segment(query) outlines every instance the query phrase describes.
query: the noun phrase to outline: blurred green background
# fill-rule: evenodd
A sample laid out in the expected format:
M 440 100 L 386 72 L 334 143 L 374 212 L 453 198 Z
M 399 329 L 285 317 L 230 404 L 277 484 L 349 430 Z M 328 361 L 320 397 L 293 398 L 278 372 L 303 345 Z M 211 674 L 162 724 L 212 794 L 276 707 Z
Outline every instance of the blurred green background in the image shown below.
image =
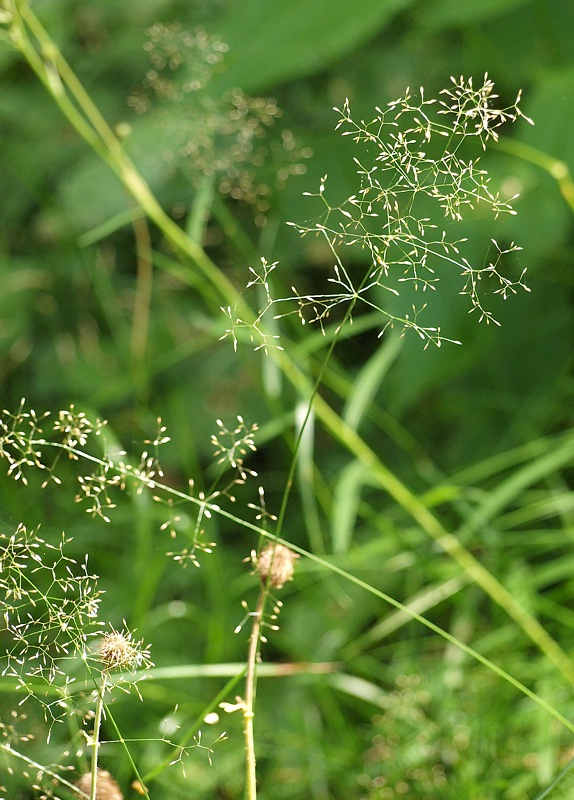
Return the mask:
M 361 434 L 382 459 L 547 627 L 568 652 L 571 648 L 573 541 L 571 470 L 574 199 L 568 171 L 574 167 L 574 3 L 566 0 L 200 0 L 186 3 L 169 0 L 36 0 L 32 7 L 110 124 L 125 136 L 125 146 L 167 212 L 191 233 L 199 230 L 206 252 L 240 290 L 248 284 L 250 264 L 278 261 L 275 292 L 289 294 L 291 284 L 320 287 L 333 258 L 315 239 L 300 239 L 288 221 L 304 222 L 312 212 L 304 192 L 316 192 L 324 174 L 333 198 L 356 192 L 352 143 L 335 132 L 336 108 L 349 98 L 354 117 L 367 119 L 409 87 L 434 97 L 454 76 L 491 77 L 505 107 L 523 90 L 522 108 L 536 126 L 519 119 L 483 157 L 496 188 L 509 185 L 521 195 L 502 227 L 504 239 L 523 246 L 519 259 L 530 289 L 496 308 L 501 327 L 478 325 L 456 292 L 441 292 L 440 318 L 446 335 L 464 343 L 423 350 L 416 336 L 377 338 L 377 330 L 344 333 L 325 376 L 324 396 L 342 412 L 371 375 Z M 168 247 L 154 229 L 132 225 L 133 199 L 69 125 L 8 40 L 0 46 L 0 187 L 0 382 L 3 408 L 16 409 L 22 397 L 39 413 L 72 404 L 109 422 L 111 434 L 136 459 L 160 415 L 171 437 L 162 461 L 168 483 L 184 490 L 190 477 L 200 489 L 213 478 L 211 435 L 217 418 L 232 426 L 238 413 L 261 430 L 253 460 L 271 512 L 277 512 L 290 465 L 296 410 L 303 401 L 259 352 L 220 340 L 226 326 L 217 296 Z M 532 798 L 567 763 L 571 741 L 506 685 L 373 597 L 301 560 L 296 581 L 284 590 L 281 625 L 263 654 L 268 661 L 332 661 L 342 665 L 335 676 L 260 680 L 258 716 L 261 798 Z M 173 545 L 159 533 L 161 510 L 145 495 L 120 497 L 108 526 L 73 504 L 73 477 L 66 491 L 0 482 L 0 519 L 6 528 L 41 523 L 44 537 L 67 530 L 79 555 L 87 551 L 106 591 L 105 616 L 118 626 L 124 618 L 151 642 L 157 666 L 239 662 L 245 658 L 247 632 L 233 636 L 246 597 L 254 603 L 255 583 L 242 561 L 256 544 L 251 533 L 215 519 L 205 533 L 219 545 L 198 569 L 179 570 L 164 555 Z M 378 490 L 345 450 L 317 426 L 314 448 L 291 501 L 283 535 L 300 546 L 319 553 L 405 603 L 417 599 L 435 622 L 480 650 L 570 713 L 573 700 L 542 656 L 394 503 Z M 200 93 L 160 102 L 150 71 L 147 30 L 157 22 L 215 34 L 229 48 Z M 149 782 L 153 797 L 242 797 L 240 719 L 221 721 L 230 738 L 215 748 L 213 767 L 201 751 L 191 751 L 185 774 L 173 766 Z M 135 699 L 117 701 L 117 718 L 123 730 L 157 739 L 158 721 L 178 703 L 177 723 L 185 729 L 224 685 L 222 678 L 178 679 L 146 685 L 143 706 Z M 278 325 L 303 373 L 316 376 L 326 345 L 289 318 Z M 247 164 L 233 147 L 246 129 L 229 123 L 229 97 L 258 116 L 261 151 Z M 488 221 L 476 218 L 466 228 L 479 262 L 491 238 Z M 152 741 L 134 744 L 135 759 L 146 774 L 166 752 Z M 102 758 L 129 792 L 130 767 L 112 745 Z M 149 288 L 140 251 L 149 233 L 155 267 Z M 256 482 L 238 490 L 238 506 L 257 501 Z M 204 141 L 206 148 L 182 153 L 182 143 Z M 351 269 L 364 267 L 360 253 L 352 253 Z

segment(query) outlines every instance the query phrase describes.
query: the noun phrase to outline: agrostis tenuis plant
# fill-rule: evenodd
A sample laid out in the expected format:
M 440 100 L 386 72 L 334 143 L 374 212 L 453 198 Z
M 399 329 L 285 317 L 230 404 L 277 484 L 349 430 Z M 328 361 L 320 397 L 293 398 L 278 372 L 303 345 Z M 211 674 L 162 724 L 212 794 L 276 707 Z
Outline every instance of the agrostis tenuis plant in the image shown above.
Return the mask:
M 493 187 L 479 156 L 466 156 L 466 147 L 476 141 L 479 152 L 497 140 L 500 126 L 521 118 L 520 94 L 508 108 L 497 108 L 493 82 L 486 76 L 477 88 L 471 79 L 457 78 L 435 98 L 427 98 L 422 87 L 376 109 L 372 121 L 355 120 L 348 100 L 337 110 L 337 129 L 355 143 L 356 191 L 341 202 L 331 202 L 326 175 L 316 191 L 306 193 L 315 205 L 313 221 L 290 223 L 302 237 L 316 236 L 326 244 L 333 266 L 323 292 L 292 291 L 287 297 L 274 297 L 274 274 L 281 266 L 263 259 L 251 267 L 246 290 L 255 289 L 259 305 L 254 309 L 229 283 L 197 243 L 168 218 L 32 12 L 7 2 L 1 21 L 7 25 L 11 41 L 31 65 L 70 122 L 111 167 L 178 254 L 194 263 L 219 291 L 227 329 L 221 338 L 231 338 L 234 348 L 247 339 L 274 360 L 293 383 L 302 380 L 281 333 L 290 316 L 331 336 L 324 367 L 345 326 L 364 311 L 376 314 L 379 337 L 391 328 L 416 332 L 425 346 L 455 343 L 432 318 L 433 296 L 440 297 L 442 277 L 455 272 L 459 291 L 480 321 L 497 323 L 486 299 L 489 294 L 504 299 L 526 288 L 523 269 L 513 277 L 506 264 L 521 248 L 513 242 L 502 245 L 492 236 L 485 262 L 477 266 L 465 254 L 466 237 L 456 235 L 457 225 L 478 209 L 496 219 L 513 212 L 514 197 L 505 197 Z M 168 484 L 158 454 L 169 438 L 162 420 L 136 460 L 106 441 L 106 424 L 73 407 L 39 415 L 23 401 L 17 411 L 4 411 L 0 420 L 0 453 L 10 477 L 24 484 L 38 474 L 44 487 L 64 492 L 69 465 L 78 466 L 76 499 L 104 523 L 112 523 L 118 493 L 147 494 L 165 516 L 158 527 L 171 544 L 167 556 L 178 565 L 201 567 L 203 558 L 212 557 L 215 544 L 205 539 L 207 521 L 217 515 L 247 529 L 258 539 L 249 560 L 259 581 L 259 595 L 253 611 L 244 601 L 245 618 L 236 631 L 251 623 L 244 669 L 245 692 L 215 705 L 244 715 L 246 798 L 256 798 L 255 688 L 266 631 L 275 631 L 282 603 L 275 595 L 293 578 L 297 559 L 311 560 L 384 599 L 494 670 L 563 723 L 565 718 L 512 677 L 415 612 L 324 559 L 281 538 L 300 444 L 312 411 L 340 430 L 340 438 L 369 461 L 371 455 L 318 398 L 322 374 L 308 386 L 305 416 L 296 433 L 292 465 L 277 515 L 267 511 L 262 487 L 244 515 L 232 513 L 236 490 L 258 477 L 248 460 L 256 449 L 257 426 L 246 423 L 241 415 L 230 429 L 220 420 L 212 441 L 218 472 L 209 489 L 197 491 L 192 477 L 183 491 Z M 59 764 L 43 763 L 27 754 L 33 734 L 17 730 L 26 724 L 24 710 L 0 726 L 0 750 L 11 766 L 20 761 L 42 795 L 114 800 L 123 796 L 117 781 L 101 760 L 103 719 L 111 727 L 132 768 L 135 789 L 148 799 L 150 790 L 132 758 L 128 732 L 116 729 L 111 698 L 117 690 L 138 691 L 138 684 L 153 673 L 152 650 L 126 625 L 119 631 L 100 618 L 105 599 L 87 562 L 68 556 L 69 537 L 63 534 L 56 544 L 21 522 L 14 532 L 1 532 L 0 579 L 6 648 L 1 671 L 26 702 L 39 704 L 49 740 L 55 726 L 69 725 L 70 744 Z M 138 114 L 153 114 L 158 125 L 173 131 L 173 158 L 181 161 L 197 187 L 210 177 L 212 189 L 252 205 L 261 227 L 268 207 L 268 188 L 255 180 L 255 168 L 272 153 L 264 137 L 280 113 L 274 102 L 231 90 L 216 103 L 203 91 L 228 50 L 224 43 L 200 30 L 188 34 L 176 26 L 155 25 L 148 40 L 151 69 L 129 102 Z M 569 669 L 562 652 L 527 615 L 454 544 L 436 523 L 436 539 L 512 617 L 565 675 Z M 303 171 L 302 162 L 310 153 L 284 131 L 276 183 Z M 211 754 L 211 745 L 202 745 L 200 731 L 181 741 L 159 738 L 169 753 L 161 768 L 182 763 L 194 746 Z M 182 508 L 195 511 L 188 539 L 179 546 Z M 174 109 L 191 94 L 198 100 L 184 126 Z M 360 275 L 349 263 L 355 251 L 367 255 L 367 267 Z M 195 81 L 181 84 L 178 70 L 187 64 L 195 69 Z M 336 669 L 336 665 L 308 665 L 309 671 Z M 23 34 L 31 27 L 35 40 Z

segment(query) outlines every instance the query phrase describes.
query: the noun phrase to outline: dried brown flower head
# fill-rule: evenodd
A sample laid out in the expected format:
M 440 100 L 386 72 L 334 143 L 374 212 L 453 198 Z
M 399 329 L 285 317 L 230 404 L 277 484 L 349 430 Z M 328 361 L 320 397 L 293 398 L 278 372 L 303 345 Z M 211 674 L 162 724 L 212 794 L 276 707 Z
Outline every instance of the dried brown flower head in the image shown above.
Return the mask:
M 293 578 L 294 568 L 294 562 L 299 556 L 284 545 L 278 544 L 269 544 L 261 551 L 257 557 L 257 571 L 263 584 L 269 584 L 272 588 L 277 589 L 282 588 L 284 584 Z
M 119 632 L 113 629 L 109 632 L 105 633 L 98 647 L 98 656 L 105 668 L 109 670 L 122 667 L 132 669 L 136 667 L 150 667 L 152 663 L 149 658 L 149 650 L 142 647 L 142 642 L 136 642 L 130 632 Z
M 102 769 L 98 769 L 95 796 L 96 800 L 124 800 L 124 797 L 117 783 L 108 771 Z M 88 772 L 83 774 L 75 783 L 76 787 L 85 794 L 89 796 L 91 793 L 91 773 Z

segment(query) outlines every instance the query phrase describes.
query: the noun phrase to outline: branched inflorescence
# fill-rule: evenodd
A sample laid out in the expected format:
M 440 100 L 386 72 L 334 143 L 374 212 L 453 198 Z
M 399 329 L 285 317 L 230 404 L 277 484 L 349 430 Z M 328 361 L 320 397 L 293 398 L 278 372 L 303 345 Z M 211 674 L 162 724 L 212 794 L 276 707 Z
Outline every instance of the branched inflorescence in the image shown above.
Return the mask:
M 68 665 L 73 659 L 85 657 L 90 641 L 101 632 L 97 614 L 102 594 L 97 588 L 97 576 L 89 571 L 87 557 L 80 563 L 66 554 L 66 547 L 70 540 L 62 534 L 56 545 L 40 537 L 38 531 L 30 531 L 21 524 L 12 535 L 0 533 L 0 603 L 4 629 L 10 641 L 3 658 L 2 675 L 14 678 L 21 691 L 40 697 L 40 687 L 59 686 L 61 691 L 42 702 L 46 715 L 52 718 L 67 711 L 67 698 L 72 680 L 69 675 Z
M 39 416 L 22 402 L 17 412 L 3 411 L 0 415 L 0 458 L 8 463 L 8 475 L 26 484 L 34 470 L 44 476 L 43 487 L 50 483 L 61 484 L 61 479 L 57 474 L 61 456 L 65 454 L 73 461 L 91 464 L 91 471 L 77 475 L 78 489 L 75 500 L 86 505 L 87 512 L 110 523 L 110 512 L 116 507 L 115 496 L 118 492 L 129 491 L 133 494 L 141 493 L 144 489 L 151 490 L 153 500 L 167 511 L 160 528 L 174 539 L 181 533 L 191 534 L 191 542 L 180 551 L 168 553 L 179 563 L 199 565 L 199 553 L 210 553 L 215 545 L 204 540 L 204 524 L 223 499 L 234 503 L 233 487 L 243 484 L 257 473 L 245 465 L 245 457 L 255 451 L 254 436 L 258 426 L 249 426 L 239 415 L 235 427 L 227 428 L 221 420 L 217 420 L 218 430 L 211 438 L 219 474 L 209 490 L 195 492 L 194 480 L 188 481 L 188 492 L 184 493 L 166 485 L 159 457 L 159 448 L 171 441 L 162 422 L 158 417 L 155 437 L 143 441 L 145 446 L 138 459 L 132 462 L 124 451 L 111 445 L 106 434 L 106 422 L 99 420 L 93 423 L 73 406 L 59 412 L 55 421 L 49 412 Z M 182 504 L 192 502 L 197 511 L 194 520 L 176 510 Z M 101 456 L 89 451 L 89 446 L 96 436 Z
M 255 451 L 254 435 L 257 430 L 257 425 L 248 426 L 240 415 L 236 426 L 230 430 L 221 420 L 217 420 L 218 431 L 210 437 L 216 463 L 220 468 L 220 474 L 209 490 L 198 492 L 198 510 L 193 532 L 192 544 L 179 552 L 168 554 L 184 565 L 191 563 L 195 566 L 199 566 L 197 555 L 201 552 L 210 553 L 215 546 L 213 542 L 206 543 L 203 539 L 203 521 L 211 517 L 213 511 L 219 509 L 222 498 L 235 503 L 234 487 L 243 485 L 249 477 L 257 477 L 257 473 L 245 465 L 244 460 L 247 454 Z M 167 526 L 175 537 L 176 526 L 172 523 Z M 193 492 L 194 484 L 189 482 L 190 493 Z M 231 476 L 227 475 L 227 469 L 231 469 Z M 180 521 L 176 516 L 173 522 Z
M 47 476 L 42 485 L 42 489 L 51 481 L 59 484 L 60 480 L 54 472 L 60 454 L 64 450 L 70 459 L 75 460 L 93 435 L 98 436 L 105 425 L 104 421 L 91 422 L 83 412 L 78 412 L 73 405 L 58 413 L 58 418 L 51 424 L 51 430 L 57 434 L 58 438 L 56 445 L 58 451 L 51 462 L 45 457 L 45 449 L 55 446 L 44 434 L 45 425 L 49 423 L 51 415 L 49 411 L 39 415 L 32 409 L 27 409 L 22 399 L 19 409 L 14 413 L 4 410 L 0 416 L 0 459 L 5 459 L 8 465 L 8 475 L 27 485 L 29 472 L 39 470 Z
M 0 659 L 0 675 L 22 694 L 22 701 L 33 698 L 39 703 L 48 726 L 48 741 L 54 725 L 68 717 L 80 737 L 83 732 L 92 752 L 92 771 L 85 780 L 102 775 L 97 766 L 97 752 L 106 693 L 120 687 L 126 691 L 134 689 L 152 665 L 149 648 L 126 627 L 104 631 L 99 615 L 102 592 L 98 588 L 98 577 L 89 570 L 87 556 L 78 560 L 69 556 L 70 538 L 62 534 L 55 543 L 20 524 L 14 533 L 0 533 L 0 612 L 6 648 Z M 0 416 L 0 457 L 5 460 L 10 477 L 29 484 L 36 470 L 44 487 L 51 481 L 60 485 L 64 461 L 92 466 L 92 473 L 78 475 L 80 491 L 76 499 L 87 502 L 89 512 L 109 522 L 106 512 L 114 507 L 113 494 L 126 489 L 135 494 L 146 489 L 156 493 L 152 498 L 169 509 L 169 519 L 160 529 L 169 529 L 173 536 L 191 527 L 194 534 L 190 545 L 178 553 L 171 553 L 177 562 L 198 564 L 199 552 L 210 552 L 214 544 L 203 542 L 203 524 L 223 497 L 233 501 L 232 488 L 257 474 L 245 465 L 245 457 L 255 449 L 254 436 L 257 426 L 248 426 L 240 416 L 230 429 L 218 420 L 218 433 L 211 438 L 220 474 L 210 490 L 193 495 L 193 481 L 187 495 L 166 485 L 158 454 L 160 447 L 170 441 L 165 427 L 158 418 L 156 434 L 144 442 L 144 450 L 133 464 L 106 434 L 106 422 L 92 423 L 72 406 L 52 416 L 48 413 L 39 415 L 22 403 L 15 413 L 4 411 Z M 0 752 L 33 763 L 12 746 L 27 741 L 29 735 L 18 733 L 15 722 L 8 724 L 0 719 Z M 45 779 L 73 786 L 62 777 L 65 768 L 38 765 L 36 782 L 46 797 Z M 191 501 L 197 510 L 196 521 L 178 527 L 175 505 Z M 89 450 L 95 436 L 102 456 Z M 187 749 L 169 743 L 183 756 Z M 93 722 L 93 734 L 85 732 Z
M 487 171 L 480 166 L 480 158 L 465 158 L 460 148 L 466 140 L 477 140 L 484 151 L 489 141 L 497 141 L 499 126 L 524 116 L 519 108 L 520 93 L 510 108 L 498 109 L 492 81 L 485 75 L 482 85 L 475 90 L 472 80 L 457 79 L 435 99 L 426 99 L 422 87 L 417 97 L 408 90 L 402 97 L 389 103 L 385 109 L 376 108 L 376 115 L 370 122 L 354 121 L 348 100 L 338 112 L 337 130 L 355 141 L 360 157 L 354 157 L 359 190 L 341 203 L 333 206 L 327 198 L 325 175 L 316 193 L 305 193 L 319 202 L 322 210 L 317 220 L 308 225 L 293 225 L 302 237 L 312 234 L 323 238 L 334 260 L 328 292 L 304 295 L 294 288 L 292 298 L 271 299 L 269 275 L 276 266 L 263 261 L 248 286 L 259 284 L 266 289 L 266 302 L 255 324 L 237 318 L 230 309 L 223 309 L 232 324 L 225 334 L 237 344 L 238 329 L 249 328 L 251 338 L 265 349 L 275 343 L 264 331 L 262 317 L 273 307 L 276 318 L 296 313 L 302 323 L 318 323 L 322 329 L 336 309 L 342 309 L 338 319 L 349 320 L 358 304 L 381 315 L 381 335 L 389 326 L 414 330 L 426 344 L 448 341 L 437 325 L 424 325 L 418 320 L 427 305 L 413 302 L 414 292 L 434 292 L 446 270 L 453 270 L 461 276 L 460 294 L 467 296 L 479 319 L 499 324 L 483 301 L 484 294 L 499 295 L 504 299 L 524 288 L 524 271 L 514 280 L 505 274 L 504 257 L 521 249 L 513 242 L 503 247 L 492 238 L 492 257 L 478 268 L 464 255 L 465 237 L 455 238 L 450 234 L 453 226 L 479 207 L 487 210 L 495 221 L 502 214 L 515 214 L 511 204 L 517 197 L 504 198 L 491 187 Z M 345 260 L 345 247 L 368 253 L 368 268 L 357 279 Z M 278 306 L 294 304 L 296 308 L 277 314 Z M 407 302 L 413 303 L 408 311 L 404 307 Z
M 251 342 L 255 344 L 255 350 L 263 350 L 267 356 L 270 349 L 282 350 L 282 346 L 278 343 L 279 335 L 268 331 L 267 326 L 267 320 L 263 321 L 270 309 L 274 306 L 276 301 L 272 298 L 271 281 L 271 273 L 278 266 L 278 262 L 269 264 L 265 258 L 261 258 L 261 262 L 257 269 L 253 267 L 248 267 L 252 277 L 245 288 L 248 290 L 255 286 L 257 291 L 264 293 L 265 301 L 254 321 L 246 321 L 239 317 L 235 309 L 230 306 L 221 308 L 230 326 L 220 338 L 231 338 L 235 351 L 243 331 Z

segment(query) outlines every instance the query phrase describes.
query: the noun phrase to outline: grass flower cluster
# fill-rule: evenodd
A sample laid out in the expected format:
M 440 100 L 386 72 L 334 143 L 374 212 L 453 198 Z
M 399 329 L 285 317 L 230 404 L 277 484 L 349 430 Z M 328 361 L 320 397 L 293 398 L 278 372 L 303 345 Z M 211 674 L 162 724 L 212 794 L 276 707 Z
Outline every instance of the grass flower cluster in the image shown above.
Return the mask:
M 99 612 L 102 599 L 97 576 L 88 571 L 88 557 L 80 565 L 65 553 L 72 540 L 63 535 L 57 546 L 20 525 L 14 534 L 1 536 L 0 585 L 5 632 L 12 641 L 3 660 L 2 675 L 15 681 L 15 688 L 41 704 L 48 725 L 48 742 L 54 725 L 79 715 L 87 749 L 91 754 L 91 768 L 72 785 L 64 775 L 69 771 L 60 764 L 44 768 L 39 765 L 37 783 L 45 791 L 44 777 L 54 784 L 71 787 L 93 799 L 123 797 L 111 773 L 99 766 L 103 721 L 111 714 L 109 694 L 118 688 L 135 688 L 141 700 L 138 683 L 153 667 L 149 649 L 127 628 L 105 630 Z M 255 452 L 254 434 L 257 426 L 248 426 L 240 416 L 234 429 L 218 420 L 218 432 L 211 437 L 215 461 L 224 485 L 218 489 L 219 477 L 208 493 L 200 492 L 197 499 L 161 483 L 163 475 L 156 449 L 170 440 L 160 420 L 157 435 L 145 443 L 153 453 L 145 449 L 135 467 L 121 450 L 102 457 L 89 452 L 90 435 L 105 443 L 106 422 L 90 423 L 85 414 L 74 409 L 61 410 L 53 420 L 49 412 L 39 415 L 22 401 L 17 413 L 2 412 L 0 446 L 9 476 L 27 486 L 33 470 L 48 477 L 41 486 L 65 487 L 57 472 L 63 454 L 73 463 L 95 465 L 95 473 L 76 475 L 81 490 L 75 500 L 89 500 L 87 511 L 109 524 L 115 504 L 109 492 L 148 492 L 155 502 L 169 509 L 169 519 L 157 528 L 174 536 L 177 525 L 173 504 L 194 503 L 198 508 L 192 546 L 168 555 L 184 566 L 190 562 L 200 567 L 197 552 L 211 553 L 212 547 L 200 542 L 203 522 L 221 511 L 220 499 L 236 501 L 230 490 L 257 474 L 244 464 L 246 455 Z M 255 674 L 265 627 L 277 631 L 276 619 L 282 604 L 275 600 L 271 615 L 265 609 L 271 593 L 293 578 L 296 554 L 280 543 L 264 547 L 255 562 L 262 583 L 257 608 L 246 616 L 253 624 L 249 648 L 246 700 L 238 703 L 246 718 L 246 747 L 249 754 L 249 780 L 255 788 L 253 722 Z M 30 764 L 30 759 L 14 747 L 31 739 L 3 723 L 3 753 Z M 249 505 L 263 524 L 276 518 L 266 511 L 263 489 L 259 488 L 259 503 Z M 160 739 L 179 754 L 169 763 L 180 763 L 190 747 Z M 192 746 L 213 751 L 202 743 L 199 731 Z M 83 665 L 84 674 L 78 674 L 78 664 Z M 89 683 L 96 685 L 93 691 L 88 690 Z M 232 469 L 231 480 L 225 476 Z
M 498 323 L 485 298 L 498 295 L 504 299 L 525 289 L 525 268 L 512 278 L 515 267 L 508 258 L 522 249 L 514 243 L 500 246 L 494 237 L 489 243 L 491 251 L 482 266 L 473 265 L 464 253 L 467 237 L 456 237 L 456 224 L 473 212 L 490 213 L 493 225 L 500 215 L 515 214 L 512 204 L 518 195 L 506 199 L 491 187 L 490 176 L 480 163 L 480 155 L 473 158 L 463 155 L 468 142 L 477 139 L 480 150 L 485 150 L 489 141 L 497 141 L 500 126 L 524 116 L 520 109 L 520 93 L 511 107 L 499 109 L 493 83 L 486 74 L 482 84 L 476 89 L 471 79 L 452 78 L 452 85 L 435 98 L 427 99 L 422 87 L 417 95 L 409 90 L 401 97 L 376 110 L 376 116 L 369 122 L 355 120 L 348 101 L 337 112 L 340 135 L 351 137 L 361 155 L 353 157 L 357 179 L 357 191 L 336 206 L 329 201 L 327 175 L 322 179 L 317 193 L 305 193 L 316 201 L 315 220 L 310 224 L 291 223 L 302 237 L 314 235 L 325 242 L 334 265 L 324 294 L 303 294 L 294 286 L 292 298 L 272 298 L 272 272 L 278 265 L 262 259 L 260 265 L 249 268 L 254 276 L 246 288 L 258 287 L 267 298 L 255 322 L 241 319 L 231 307 L 223 309 L 232 324 L 226 333 L 237 347 L 238 331 L 247 327 L 251 340 L 264 350 L 277 345 L 276 335 L 266 332 L 263 318 L 269 313 L 278 319 L 295 313 L 302 324 L 319 324 L 323 333 L 328 321 L 340 326 L 365 310 L 379 315 L 379 337 L 388 329 L 413 330 L 426 345 L 454 341 L 443 334 L 439 325 L 422 321 L 432 310 L 429 300 L 419 301 L 416 297 L 437 292 L 442 277 L 453 271 L 460 277 L 460 294 L 466 296 L 481 321 Z M 356 276 L 348 262 L 353 253 L 367 254 L 368 270 Z M 294 305 L 296 309 L 284 311 L 282 307 Z

